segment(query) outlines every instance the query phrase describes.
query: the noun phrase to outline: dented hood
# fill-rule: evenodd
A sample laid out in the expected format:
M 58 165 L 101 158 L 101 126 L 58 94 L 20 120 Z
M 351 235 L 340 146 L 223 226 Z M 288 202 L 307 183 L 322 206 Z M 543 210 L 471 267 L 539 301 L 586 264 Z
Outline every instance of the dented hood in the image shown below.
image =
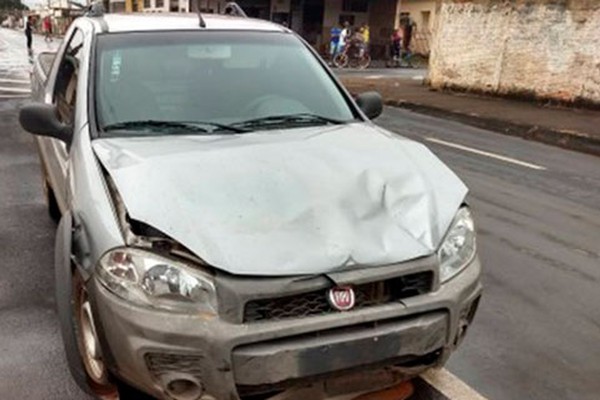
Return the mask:
M 214 267 L 236 274 L 268 276 L 325 273 L 355 266 L 369 266 L 395 263 L 434 253 L 468 191 L 463 183 L 424 146 L 365 123 L 347 125 L 268 131 L 236 135 L 165 136 L 157 137 L 98 139 L 93 142 L 94 151 L 116 184 L 130 217 L 155 227 L 181 243 Z

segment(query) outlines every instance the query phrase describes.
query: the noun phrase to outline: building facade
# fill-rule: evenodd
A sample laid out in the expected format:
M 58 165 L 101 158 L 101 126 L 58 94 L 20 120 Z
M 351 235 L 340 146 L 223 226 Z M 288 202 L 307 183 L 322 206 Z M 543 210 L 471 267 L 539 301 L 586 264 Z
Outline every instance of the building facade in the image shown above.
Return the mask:
M 299 33 L 312 45 L 320 51 L 326 53 L 331 29 L 335 26 L 341 26 L 346 22 L 357 29 L 364 24 L 369 25 L 372 56 L 384 57 L 392 31 L 399 26 L 401 17 L 410 16 L 416 24 L 416 29 L 413 42 L 414 50 L 420 53 L 428 53 L 430 33 L 435 20 L 436 4 L 439 0 L 238 0 L 237 2 L 249 16 L 273 21 L 287 26 Z M 219 13 L 228 1 L 225 0 L 110 0 L 109 10 L 113 12 L 193 12 L 198 6 L 202 13 Z
M 400 20 L 409 16 L 413 22 L 415 27 L 414 32 L 414 36 L 412 42 L 412 51 L 420 54 L 427 55 L 430 53 L 430 44 L 432 33 L 434 29 L 437 18 L 437 10 L 438 0 L 401 0 L 400 9 Z

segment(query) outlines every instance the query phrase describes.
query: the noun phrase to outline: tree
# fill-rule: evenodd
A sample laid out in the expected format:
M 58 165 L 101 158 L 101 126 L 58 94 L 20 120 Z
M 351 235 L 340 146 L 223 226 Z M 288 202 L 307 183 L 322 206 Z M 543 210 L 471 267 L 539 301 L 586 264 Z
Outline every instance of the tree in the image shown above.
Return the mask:
M 6 10 L 4 11 L 13 10 L 24 10 L 29 8 L 21 2 L 21 0 L 0 0 L 0 10 Z

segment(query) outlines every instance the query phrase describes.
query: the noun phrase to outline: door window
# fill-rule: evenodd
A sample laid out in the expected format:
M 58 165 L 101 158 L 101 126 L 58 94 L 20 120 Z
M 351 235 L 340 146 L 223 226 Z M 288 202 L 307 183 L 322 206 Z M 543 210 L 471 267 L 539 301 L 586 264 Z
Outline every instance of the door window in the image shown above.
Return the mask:
M 56 106 L 59 120 L 65 124 L 72 125 L 74 120 L 74 114 L 76 102 L 77 82 L 81 63 L 83 59 L 83 35 L 81 31 L 77 29 L 73 32 L 59 66 L 53 96 L 53 101 Z

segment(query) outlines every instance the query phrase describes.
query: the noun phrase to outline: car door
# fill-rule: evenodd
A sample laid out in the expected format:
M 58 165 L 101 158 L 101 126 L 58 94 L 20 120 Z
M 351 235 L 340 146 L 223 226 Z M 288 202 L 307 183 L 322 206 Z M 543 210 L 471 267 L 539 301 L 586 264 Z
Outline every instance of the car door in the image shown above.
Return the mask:
M 47 97 L 56 108 L 59 120 L 64 123 L 73 126 L 75 116 L 79 70 L 83 59 L 84 37 L 83 32 L 75 26 L 67 36 L 68 43 L 63 47 L 62 52 L 57 55 L 60 59 L 53 82 L 49 82 L 51 96 Z M 39 139 L 40 153 L 44 167 L 45 180 L 53 191 L 59 207 L 63 211 L 67 210 L 66 197 L 66 180 L 68 161 L 68 149 L 65 143 L 57 139 L 44 137 Z

